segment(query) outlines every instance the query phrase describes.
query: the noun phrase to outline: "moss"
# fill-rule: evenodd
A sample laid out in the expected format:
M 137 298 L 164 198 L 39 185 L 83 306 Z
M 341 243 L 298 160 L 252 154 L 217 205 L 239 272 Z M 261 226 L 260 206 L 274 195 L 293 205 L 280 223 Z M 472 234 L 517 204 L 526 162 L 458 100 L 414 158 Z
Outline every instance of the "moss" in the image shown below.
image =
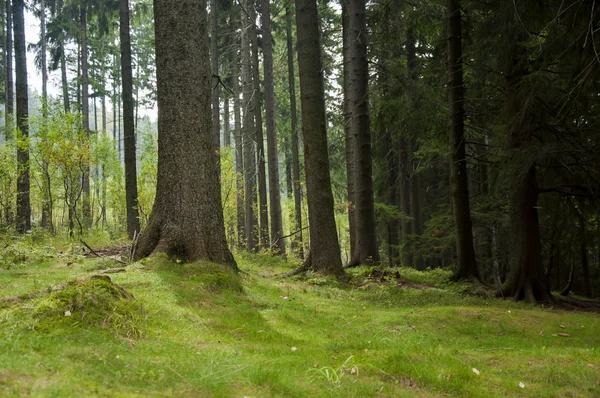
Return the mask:
M 43 292 L 22 296 L 24 300 L 16 300 L 7 310 L 6 318 L 8 322 L 1 323 L 3 328 L 24 328 L 31 331 L 48 334 L 67 333 L 77 328 L 92 329 L 105 329 L 110 330 L 120 336 L 131 338 L 139 338 L 141 334 L 140 326 L 145 318 L 145 311 L 141 304 L 131 294 L 117 284 L 113 283 L 108 276 L 95 276 L 89 279 L 73 280 L 62 284 Z

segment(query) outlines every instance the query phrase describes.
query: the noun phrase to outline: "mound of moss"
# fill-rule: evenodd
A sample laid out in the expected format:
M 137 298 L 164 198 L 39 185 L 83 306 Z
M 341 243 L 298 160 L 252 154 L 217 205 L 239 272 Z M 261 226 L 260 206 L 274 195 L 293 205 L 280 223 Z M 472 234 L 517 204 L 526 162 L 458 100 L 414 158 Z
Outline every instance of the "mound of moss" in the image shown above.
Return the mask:
M 0 328 L 24 328 L 31 331 L 50 334 L 59 333 L 67 333 L 82 328 L 106 329 L 120 336 L 130 338 L 139 338 L 141 334 L 140 325 L 145 321 L 145 311 L 142 305 L 135 299 L 133 295 L 117 284 L 112 282 L 108 276 L 94 276 L 88 279 L 81 279 L 69 281 L 43 292 L 36 292 L 14 298 L 3 299 L 4 306 Z

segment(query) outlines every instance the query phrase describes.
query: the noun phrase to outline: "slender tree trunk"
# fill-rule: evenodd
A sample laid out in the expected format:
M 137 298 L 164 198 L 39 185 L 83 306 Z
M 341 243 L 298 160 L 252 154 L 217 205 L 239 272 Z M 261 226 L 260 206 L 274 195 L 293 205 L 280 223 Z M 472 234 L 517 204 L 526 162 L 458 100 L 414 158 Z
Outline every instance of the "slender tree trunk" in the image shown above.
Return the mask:
M 47 84 L 48 79 L 47 66 L 47 50 L 46 27 L 46 12 L 45 0 L 40 0 L 40 30 L 41 52 L 42 93 L 42 107 L 43 129 L 47 129 L 48 107 Z M 45 175 L 43 179 L 42 200 L 42 216 L 40 224 L 41 228 L 47 228 L 51 230 L 51 213 L 49 193 L 51 193 L 50 189 L 50 179 L 46 169 Z M 41 162 L 47 166 L 48 162 L 44 157 Z
M 121 66 L 123 101 L 124 125 L 125 174 L 126 194 L 127 220 L 127 229 L 129 237 L 133 238 L 136 233 L 140 231 L 140 227 L 138 207 L 137 173 L 136 156 L 136 138 L 134 126 L 133 82 L 131 49 L 129 0 L 119 0 L 120 30 Z
M 366 0 L 352 0 L 347 3 L 348 25 L 347 41 L 349 49 L 349 87 L 348 103 L 350 112 L 349 119 L 349 131 L 353 141 L 354 186 L 356 239 L 356 251 L 351 262 L 356 265 L 368 260 L 376 262 L 380 261 L 377 242 L 372 173 L 372 155 L 368 92 L 367 35 L 366 24 Z
M 345 152 L 347 179 L 348 213 L 349 234 L 350 248 L 350 257 L 353 261 L 358 255 L 355 208 L 356 204 L 355 191 L 355 181 L 354 142 L 354 138 L 350 130 L 350 120 L 351 116 L 350 101 L 350 56 L 348 0 L 343 0 L 342 5 L 343 55 L 343 108 L 344 118 Z
M 450 144 L 450 161 L 452 201 L 456 228 L 456 239 L 458 262 L 458 269 L 452 279 L 480 278 L 475 256 L 473 241 L 472 224 L 470 212 L 468 183 L 467 176 L 464 128 L 464 90 L 463 85 L 461 32 L 462 28 L 460 4 L 458 0 L 448 0 L 448 34 L 449 38 L 448 53 L 449 80 Z
M 190 261 L 201 259 L 227 264 L 237 269 L 234 259 L 227 245 L 217 166 L 214 160 L 214 144 L 210 111 L 211 103 L 211 82 L 205 0 L 160 0 L 154 5 L 158 103 L 158 121 L 159 137 L 157 187 L 155 202 L 146 229 L 141 233 L 136 254 L 138 258 L 147 256 L 154 252 L 164 252 L 175 257 Z
M 13 29 L 12 0 L 6 0 L 6 54 L 6 63 L 5 72 L 6 76 L 5 97 L 5 101 L 6 127 L 5 136 L 8 141 L 11 137 L 14 125 L 14 91 L 13 68 Z
M 67 70 L 65 50 L 64 43 L 61 38 L 59 42 L 60 50 L 60 58 L 61 76 L 62 86 L 63 104 L 65 112 L 70 112 L 69 86 L 68 81 L 67 74 Z
M 292 244 L 298 246 L 300 258 L 304 258 L 302 224 L 302 208 L 301 185 L 300 171 L 299 148 L 296 98 L 295 83 L 294 56 L 292 37 L 292 21 L 293 17 L 291 7 L 291 2 L 286 2 L 286 31 L 287 51 L 288 73 L 288 82 L 290 102 L 291 126 L 292 171 L 294 200 L 295 227 L 299 231 L 292 239 Z
M 234 51 L 233 72 L 234 108 L 235 144 L 235 154 L 236 186 L 237 193 L 236 197 L 237 211 L 237 239 L 239 248 L 244 247 L 245 235 L 246 235 L 245 226 L 244 179 L 244 158 L 243 160 L 244 149 L 243 144 L 244 140 L 242 132 L 241 115 L 240 88 L 240 70 L 241 66 L 237 51 Z
M 275 100 L 273 74 L 273 54 L 269 0 L 262 0 L 262 26 L 264 69 L 265 103 L 265 110 L 267 137 L 268 163 L 269 192 L 270 206 L 270 218 L 271 243 L 270 247 L 275 250 L 278 254 L 285 254 L 285 243 L 283 237 L 283 232 L 280 191 L 277 134 L 275 127 Z
M 584 293 L 586 297 L 592 297 L 592 293 L 590 281 L 589 265 L 588 256 L 587 236 L 585 224 L 585 221 L 581 215 L 579 222 L 580 234 L 580 250 L 581 260 L 583 275 L 583 281 Z
M 244 189 L 245 205 L 245 220 L 246 246 L 249 252 L 255 252 L 258 248 L 258 219 L 255 212 L 256 194 L 257 190 L 256 183 L 256 131 L 254 121 L 255 103 L 253 99 L 252 66 L 252 57 L 250 45 L 250 25 L 253 23 L 247 15 L 242 12 L 241 15 L 242 19 L 241 54 L 243 101 L 244 112 L 243 121 L 243 155 L 245 183 Z M 249 2 L 244 0 L 244 9 L 248 9 Z
M 411 216 L 410 195 L 411 190 L 410 186 L 409 155 L 409 149 L 407 141 L 403 138 L 400 138 L 399 143 L 399 158 L 400 166 L 399 171 L 400 193 L 400 208 L 405 217 Z M 410 241 L 410 235 L 412 235 L 412 224 L 410 219 L 404 219 L 401 224 L 403 241 L 402 256 L 402 265 L 406 267 L 413 267 L 413 252 L 412 245 Z
M 296 0 L 297 41 L 301 94 L 302 122 L 304 145 L 305 162 L 310 235 L 311 247 L 309 256 L 312 269 L 328 273 L 342 276 L 344 272 L 342 267 L 334 214 L 334 202 L 331 187 L 329 164 L 327 136 L 321 51 L 316 51 L 319 47 L 318 15 L 317 11 L 316 0 Z
M 81 109 L 83 124 L 83 129 L 87 136 L 87 142 L 89 143 L 90 132 L 89 119 L 89 106 L 88 63 L 87 34 L 87 11 L 85 5 L 82 3 L 80 12 L 81 34 L 81 80 L 82 84 Z M 92 222 L 90 200 L 90 180 L 89 163 L 84 168 L 82 179 L 83 197 L 83 215 L 85 225 L 89 228 Z
M 16 114 L 17 126 L 20 132 L 18 136 L 19 144 L 17 147 L 17 206 L 16 229 L 18 233 L 24 233 L 31 229 L 30 177 L 29 151 L 28 98 L 27 71 L 24 11 L 24 0 L 13 0 L 14 41 L 15 51 L 16 85 Z
M 230 116 L 230 103 L 229 101 L 230 97 L 228 91 L 224 90 L 223 101 L 224 103 L 223 107 L 224 131 L 224 141 L 223 146 L 228 149 L 231 145 L 231 141 Z
M 217 0 L 210 0 L 210 27 L 211 31 L 210 38 L 210 51 L 212 74 L 213 74 L 211 95 L 212 101 L 212 125 L 215 148 L 217 155 L 217 160 L 219 159 L 218 152 L 220 148 L 220 86 L 218 77 L 219 73 L 219 64 L 218 59 L 219 55 L 218 48 L 218 33 L 217 10 Z
M 250 35 L 252 46 L 252 77 L 254 92 L 253 96 L 257 151 L 258 177 L 259 203 L 260 227 L 260 247 L 264 249 L 270 248 L 269 235 L 269 219 L 267 202 L 264 142 L 262 120 L 262 107 L 260 81 L 259 49 L 257 31 L 255 22 L 256 18 L 254 7 L 250 6 L 248 9 L 251 21 L 250 26 Z

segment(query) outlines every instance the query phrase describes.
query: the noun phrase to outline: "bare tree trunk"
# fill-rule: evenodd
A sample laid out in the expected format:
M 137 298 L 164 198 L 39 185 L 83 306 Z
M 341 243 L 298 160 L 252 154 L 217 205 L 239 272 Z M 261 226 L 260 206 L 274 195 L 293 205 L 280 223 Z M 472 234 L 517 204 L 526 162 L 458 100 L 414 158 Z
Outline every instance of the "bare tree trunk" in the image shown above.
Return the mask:
M 291 127 L 292 170 L 294 201 L 294 209 L 296 229 L 299 231 L 292 239 L 292 251 L 298 246 L 300 258 L 304 258 L 302 226 L 302 205 L 300 172 L 298 128 L 295 83 L 294 60 L 294 55 L 292 39 L 292 21 L 293 17 L 291 7 L 291 2 L 286 2 L 286 31 L 287 51 L 288 73 L 288 82 L 290 101 Z
M 475 257 L 469 199 L 469 194 L 467 176 L 464 128 L 464 95 L 462 65 L 462 53 L 461 34 L 462 28 L 460 4 L 458 0 L 448 0 L 448 34 L 449 38 L 448 45 L 449 88 L 450 136 L 450 156 L 451 186 L 456 233 L 458 264 L 458 269 L 453 276 L 454 280 L 472 278 L 479 279 L 479 273 Z
M 138 207 L 137 172 L 136 157 L 136 137 L 134 127 L 133 81 L 130 28 L 130 21 L 129 0 L 119 0 L 120 30 L 121 62 L 122 87 L 123 99 L 124 129 L 125 182 L 126 186 L 127 230 L 130 240 L 140 231 L 140 227 Z
M 6 0 L 6 60 L 5 74 L 6 79 L 5 94 L 5 109 L 6 127 L 5 136 L 8 141 L 11 137 L 14 125 L 14 92 L 13 69 L 13 31 L 12 0 Z
M 244 141 L 242 132 L 241 117 L 240 86 L 240 65 L 239 58 L 236 51 L 234 51 L 233 72 L 234 108 L 235 140 L 235 159 L 236 181 L 236 187 L 237 193 L 236 197 L 237 209 L 237 240 L 239 249 L 244 247 L 245 235 L 244 188 L 244 161 L 243 156 L 244 150 L 243 143 Z
M 59 43 L 61 56 L 60 54 L 61 79 L 62 85 L 63 105 L 65 112 L 70 112 L 69 85 L 68 87 L 67 70 L 66 59 L 64 43 L 62 38 Z
M 24 233 L 31 229 L 30 177 L 29 151 L 28 98 L 27 71 L 24 11 L 24 0 L 13 0 L 14 41 L 15 51 L 16 85 L 16 114 L 17 126 L 19 130 L 17 152 L 17 202 L 16 231 L 19 233 Z
M 230 100 L 229 93 L 224 89 L 223 101 L 224 103 L 223 107 L 224 131 L 224 141 L 223 146 L 228 149 L 231 145 L 231 141 L 230 118 L 230 105 L 229 98 Z
M 42 107 L 43 129 L 47 129 L 48 108 L 47 85 L 48 78 L 47 67 L 47 50 L 46 27 L 46 13 L 45 0 L 40 0 L 40 30 L 41 52 L 42 91 Z M 51 208 L 51 182 L 46 168 L 43 185 L 42 200 L 42 216 L 40 224 L 41 228 L 47 228 L 51 230 L 52 221 Z M 49 163 L 45 157 L 41 160 L 45 164 Z
M 324 85 L 322 71 L 321 51 L 316 51 L 319 47 L 318 15 L 317 11 L 316 0 L 296 0 L 297 39 L 301 95 L 302 121 L 305 161 L 311 247 L 309 258 L 312 269 L 340 276 L 344 274 L 341 262 L 340 251 L 335 222 L 329 165 L 324 94 Z
M 205 2 L 201 0 L 162 0 L 154 6 L 158 101 L 158 118 L 159 138 L 157 188 L 154 206 L 145 230 L 141 233 L 136 254 L 138 259 L 156 252 L 164 252 L 172 256 L 189 261 L 205 259 L 237 268 L 226 240 L 217 166 L 214 160 L 214 138 L 212 131 L 210 110 L 211 102 L 211 83 Z
M 275 99 L 273 75 L 273 54 L 271 30 L 270 11 L 269 0 L 262 0 L 262 25 L 264 68 L 265 104 L 265 110 L 267 137 L 268 163 L 270 218 L 271 246 L 278 254 L 285 255 L 285 242 L 282 237 L 283 233 L 280 192 L 277 135 L 275 127 Z
M 588 258 L 587 235 L 586 231 L 585 222 L 582 215 L 580 215 L 579 225 L 580 229 L 580 250 L 581 260 L 583 275 L 583 281 L 584 293 L 586 297 L 592 297 L 592 293 L 590 281 L 589 264 Z
M 409 217 L 411 214 L 410 199 L 410 180 L 411 180 L 409 168 L 409 149 L 407 141 L 403 138 L 400 138 L 399 143 L 399 157 L 400 167 L 399 171 L 400 193 L 400 208 L 405 217 Z M 401 223 L 403 241 L 402 256 L 402 265 L 406 267 L 413 267 L 413 252 L 410 235 L 412 235 L 412 224 L 410 219 L 404 219 Z
M 259 235 L 260 237 L 260 247 L 264 249 L 270 248 L 269 235 L 269 220 L 267 200 L 264 146 L 264 142 L 262 120 L 262 107 L 260 83 L 259 52 L 257 31 L 255 23 L 256 18 L 254 6 L 250 6 L 248 9 L 251 21 L 250 26 L 250 35 L 252 46 L 252 77 L 254 92 L 253 96 L 257 151 L 258 177 L 259 203 L 260 227 Z
M 82 86 L 81 109 L 83 124 L 83 129 L 86 133 L 88 142 L 90 136 L 89 117 L 88 66 L 87 31 L 87 12 L 85 4 L 81 4 L 80 20 L 81 26 L 81 62 Z M 86 227 L 91 227 L 92 220 L 91 216 L 90 195 L 90 177 L 89 164 L 85 166 L 82 177 L 83 197 L 83 216 Z
M 243 102 L 244 111 L 243 120 L 243 153 L 245 184 L 244 188 L 245 206 L 245 220 L 246 246 L 249 252 L 255 252 L 258 248 L 258 220 L 256 216 L 255 209 L 257 187 L 256 186 L 256 152 L 255 148 L 256 142 L 255 117 L 255 103 L 253 99 L 252 66 L 252 57 L 250 45 L 250 25 L 253 23 L 248 16 L 242 12 L 241 15 L 242 20 L 241 55 Z M 248 9 L 249 1 L 243 0 L 243 9 Z

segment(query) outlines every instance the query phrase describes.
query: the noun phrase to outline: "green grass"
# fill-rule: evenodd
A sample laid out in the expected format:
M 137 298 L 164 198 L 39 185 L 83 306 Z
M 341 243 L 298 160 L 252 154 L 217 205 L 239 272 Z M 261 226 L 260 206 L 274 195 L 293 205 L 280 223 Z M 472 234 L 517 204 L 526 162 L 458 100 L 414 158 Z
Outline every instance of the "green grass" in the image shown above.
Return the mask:
M 89 280 L 107 265 L 103 259 L 84 259 L 69 253 L 0 269 L 0 286 L 3 297 L 38 292 L 35 296 L 0 304 L 0 396 L 153 396 L 268 397 L 463 396 L 468 397 L 545 396 L 568 397 L 600 396 L 600 319 L 599 315 L 540 308 L 469 294 L 467 285 L 446 284 L 444 270 L 427 273 L 401 269 L 400 274 L 412 283 L 398 286 L 394 278 L 369 278 L 371 270 L 355 269 L 349 285 L 314 274 L 285 280 L 277 276 L 292 266 L 272 257 L 240 255 L 237 262 L 244 272 L 237 275 L 220 266 L 208 263 L 178 264 L 161 257 L 130 266 L 128 272 L 110 275 L 111 280 L 134 296 L 114 292 L 119 288 L 103 280 Z M 60 284 L 61 291 L 48 292 Z

